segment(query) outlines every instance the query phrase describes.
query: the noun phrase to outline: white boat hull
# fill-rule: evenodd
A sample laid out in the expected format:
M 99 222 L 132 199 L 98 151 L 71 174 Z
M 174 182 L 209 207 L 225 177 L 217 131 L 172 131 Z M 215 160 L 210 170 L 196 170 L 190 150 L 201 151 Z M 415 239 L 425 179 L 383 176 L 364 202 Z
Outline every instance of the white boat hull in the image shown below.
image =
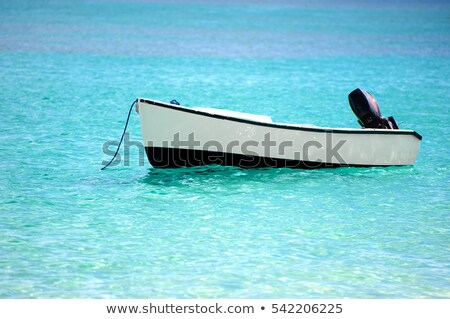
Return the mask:
M 297 125 L 272 123 L 268 117 L 259 116 L 211 109 L 194 109 L 141 98 L 137 100 L 136 110 L 140 116 L 143 140 L 149 162 L 155 167 L 181 167 L 214 164 L 247 167 L 285 167 L 310 168 L 348 166 L 375 166 L 412 165 L 415 161 L 418 153 L 421 137 L 418 133 L 410 130 L 368 129 L 344 129 L 316 127 L 309 125 Z

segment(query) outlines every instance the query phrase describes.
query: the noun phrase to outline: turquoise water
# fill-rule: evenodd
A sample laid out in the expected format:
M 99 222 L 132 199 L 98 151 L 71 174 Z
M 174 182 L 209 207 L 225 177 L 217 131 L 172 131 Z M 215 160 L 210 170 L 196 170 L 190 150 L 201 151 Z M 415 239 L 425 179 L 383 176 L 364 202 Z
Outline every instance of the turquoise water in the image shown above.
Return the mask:
M 450 2 L 368 1 L 246 1 L 132 1 L 1 1 L 0 6 L 0 191 L 0 298 L 11 298 L 450 298 L 450 168 L 449 164 L 450 36 Z M 271 115 L 275 121 L 342 127 L 359 127 L 347 102 L 347 93 L 360 86 L 376 95 L 384 115 L 394 115 L 401 128 L 413 129 L 424 136 L 416 165 L 408 167 L 322 169 L 309 171 L 288 169 L 243 169 L 227 167 L 210 167 L 170 170 L 152 170 L 146 160 L 141 166 L 137 147 L 132 150 L 128 165 L 123 164 L 100 172 L 102 162 L 110 158 L 101 150 L 105 141 L 119 139 L 129 105 L 138 96 L 168 101 L 174 98 L 186 105 L 214 107 Z M 128 129 L 132 140 L 142 140 L 138 118 L 134 112 Z

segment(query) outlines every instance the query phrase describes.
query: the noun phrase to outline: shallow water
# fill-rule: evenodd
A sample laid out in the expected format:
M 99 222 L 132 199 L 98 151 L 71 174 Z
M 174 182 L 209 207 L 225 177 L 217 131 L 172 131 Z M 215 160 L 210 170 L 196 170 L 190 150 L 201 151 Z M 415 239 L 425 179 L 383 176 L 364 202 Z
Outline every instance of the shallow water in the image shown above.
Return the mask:
M 450 298 L 449 110 L 450 88 L 450 3 L 435 1 L 432 5 L 406 1 L 376 2 L 327 1 L 319 3 L 263 0 L 246 2 L 164 1 L 84 1 L 75 5 L 67 1 L 1 1 L 0 6 L 0 176 L 0 298 L 104 298 L 247 298 Z M 171 170 L 153 170 L 134 147 L 126 164 L 100 172 L 101 162 L 110 158 L 101 151 L 105 141 L 119 139 L 129 105 L 138 96 L 168 101 L 175 98 L 185 105 L 215 107 L 271 115 L 275 121 L 342 127 L 358 127 L 347 101 L 347 94 L 356 87 L 366 88 L 377 97 L 384 115 L 394 115 L 401 128 L 417 130 L 423 138 L 417 163 L 409 167 L 324 169 L 318 170 L 268 169 L 247 170 L 218 166 Z M 133 113 L 129 128 L 131 140 L 141 140 L 138 117 Z

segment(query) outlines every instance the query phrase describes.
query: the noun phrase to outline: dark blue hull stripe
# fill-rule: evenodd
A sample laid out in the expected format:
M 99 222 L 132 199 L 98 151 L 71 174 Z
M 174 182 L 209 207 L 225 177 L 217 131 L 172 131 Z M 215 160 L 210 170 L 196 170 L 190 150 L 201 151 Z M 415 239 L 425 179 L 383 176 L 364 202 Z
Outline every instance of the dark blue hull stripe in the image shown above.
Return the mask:
M 214 164 L 228 166 L 236 166 L 244 168 L 249 168 L 272 167 L 278 168 L 282 167 L 308 169 L 325 168 L 332 168 L 346 166 L 351 166 L 366 167 L 369 165 L 357 165 L 339 164 L 298 160 L 291 160 L 238 154 L 221 152 L 186 149 L 159 147 L 145 147 L 146 153 L 151 165 L 156 168 L 172 168 L 210 165 Z

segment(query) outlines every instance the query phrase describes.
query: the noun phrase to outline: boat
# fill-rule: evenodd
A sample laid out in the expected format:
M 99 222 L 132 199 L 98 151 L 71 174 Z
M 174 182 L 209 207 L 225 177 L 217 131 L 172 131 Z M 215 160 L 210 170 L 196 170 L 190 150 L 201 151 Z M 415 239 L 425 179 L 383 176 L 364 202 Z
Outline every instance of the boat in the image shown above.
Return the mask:
M 422 136 L 413 130 L 399 129 L 393 117 L 384 118 L 381 114 L 379 106 L 372 94 L 358 87 L 348 95 L 350 105 L 362 127 L 358 128 L 340 128 L 320 127 L 308 124 L 289 124 L 273 122 L 270 116 L 245 113 L 215 108 L 193 107 L 182 106 L 175 99 L 168 103 L 140 97 L 136 100 L 135 110 L 139 114 L 145 151 L 151 165 L 156 168 L 168 168 L 198 166 L 215 164 L 248 168 L 261 167 L 284 167 L 309 169 L 348 166 L 391 166 L 412 165 L 416 160 Z

